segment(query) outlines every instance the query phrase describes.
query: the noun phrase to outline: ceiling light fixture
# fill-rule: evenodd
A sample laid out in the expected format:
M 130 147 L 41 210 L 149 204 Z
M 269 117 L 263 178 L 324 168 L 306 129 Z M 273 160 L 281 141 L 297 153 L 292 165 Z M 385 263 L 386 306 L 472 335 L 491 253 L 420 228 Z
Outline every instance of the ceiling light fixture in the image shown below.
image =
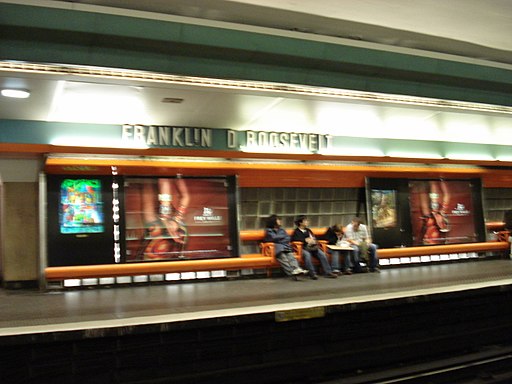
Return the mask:
M 30 96 L 30 92 L 28 90 L 18 89 L 2 89 L 1 91 L 1 95 L 5 97 L 16 98 L 20 98 L 22 99 L 27 98 Z
M 235 89 L 249 91 L 258 91 L 324 97 L 335 99 L 344 99 L 418 106 L 454 109 L 507 114 L 512 114 L 512 107 L 508 106 L 463 101 L 381 93 L 291 84 L 255 81 L 246 80 L 246 81 L 199 77 L 176 75 L 143 71 L 97 67 L 50 64 L 25 63 L 6 61 L 0 61 L 0 71 L 28 73 L 34 73 L 69 76 L 75 76 L 83 78 L 105 78 L 167 84 L 176 84 L 190 86 L 198 86 L 222 89 Z

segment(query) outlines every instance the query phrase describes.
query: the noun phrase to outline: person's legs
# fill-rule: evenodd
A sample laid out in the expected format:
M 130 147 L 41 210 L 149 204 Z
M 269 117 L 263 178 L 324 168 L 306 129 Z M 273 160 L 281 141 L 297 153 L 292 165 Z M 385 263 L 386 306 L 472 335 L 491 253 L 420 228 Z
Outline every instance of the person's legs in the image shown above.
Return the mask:
M 318 249 L 315 255 L 320 262 L 322 268 L 324 273 L 324 275 L 329 276 L 327 275 L 332 275 L 332 269 L 325 254 L 322 250 Z
M 362 269 L 360 265 L 360 255 L 359 246 L 354 244 L 351 244 L 352 252 L 351 251 L 352 255 L 353 263 L 354 264 L 353 269 L 356 273 L 362 272 Z
M 335 273 L 339 273 L 340 271 L 340 262 L 339 264 L 340 252 L 338 251 L 331 251 L 331 267 L 333 272 Z
M 293 275 L 303 274 L 307 274 L 309 272 L 308 271 L 301 268 L 298 262 L 293 253 L 294 252 L 286 252 L 284 253 L 287 258 L 290 265 L 293 269 Z
M 287 253 L 286 252 L 282 252 L 278 254 L 276 258 L 280 264 L 281 267 L 287 276 L 292 276 L 295 268 L 292 266 L 289 258 Z
M 370 270 L 371 272 L 378 271 L 379 262 L 378 259 L 377 246 L 372 243 L 368 245 L 369 260 L 370 266 L 369 264 Z
M 303 249 L 302 252 L 302 257 L 306 268 L 309 272 L 309 276 L 313 278 L 316 277 L 316 272 L 314 267 L 312 263 L 311 253 L 306 250 Z
M 342 271 L 346 274 L 349 274 L 353 273 L 351 271 L 352 268 L 350 256 L 351 256 L 351 251 L 344 251 L 344 271 Z

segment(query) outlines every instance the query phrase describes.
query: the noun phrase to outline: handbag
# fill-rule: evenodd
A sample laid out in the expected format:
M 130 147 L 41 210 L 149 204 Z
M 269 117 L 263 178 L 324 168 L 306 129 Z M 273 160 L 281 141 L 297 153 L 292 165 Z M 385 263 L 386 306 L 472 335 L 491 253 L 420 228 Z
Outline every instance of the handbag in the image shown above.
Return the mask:
M 306 250 L 311 252 L 312 251 L 317 251 L 318 249 L 318 245 L 315 241 L 315 243 L 307 243 L 305 248 Z

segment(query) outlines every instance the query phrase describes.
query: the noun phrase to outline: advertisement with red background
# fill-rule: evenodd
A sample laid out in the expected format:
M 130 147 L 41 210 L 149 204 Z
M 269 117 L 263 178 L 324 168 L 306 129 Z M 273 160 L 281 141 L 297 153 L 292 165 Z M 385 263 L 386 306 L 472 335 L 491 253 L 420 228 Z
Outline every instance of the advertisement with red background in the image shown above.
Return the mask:
M 429 245 L 474 242 L 478 241 L 478 236 L 475 232 L 475 214 L 473 204 L 473 187 L 470 181 L 462 180 L 420 180 L 416 181 L 409 181 L 409 192 L 411 219 L 413 239 L 413 245 Z
M 126 262 L 233 257 L 229 231 L 229 203 L 227 182 L 225 178 L 134 178 L 125 178 L 124 185 L 124 195 L 126 254 Z

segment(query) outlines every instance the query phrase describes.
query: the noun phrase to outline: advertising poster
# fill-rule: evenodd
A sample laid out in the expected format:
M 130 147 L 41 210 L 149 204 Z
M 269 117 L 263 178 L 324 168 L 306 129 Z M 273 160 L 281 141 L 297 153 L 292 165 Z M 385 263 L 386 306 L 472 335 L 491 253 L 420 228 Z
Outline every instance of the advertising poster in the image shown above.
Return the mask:
M 372 216 L 373 228 L 393 228 L 397 226 L 397 215 L 396 190 L 375 189 L 371 189 Z
M 97 179 L 70 179 L 62 180 L 60 187 L 59 227 L 61 234 L 74 234 L 97 233 L 102 233 L 104 230 L 102 191 L 101 181 Z
M 104 175 L 59 175 L 47 175 L 46 191 L 47 195 L 47 263 L 48 267 L 59 266 L 91 265 L 113 263 L 114 237 L 113 214 L 113 199 L 112 178 Z
M 417 181 L 409 181 L 409 193 L 412 229 L 413 235 L 413 245 L 428 245 L 462 243 L 479 241 L 475 229 L 475 215 L 473 203 L 472 187 L 470 181 L 446 180 L 419 180 Z
M 223 178 L 126 178 L 124 184 L 124 203 L 126 226 L 126 262 L 217 258 L 233 256 L 229 233 L 229 210 L 227 181 Z

